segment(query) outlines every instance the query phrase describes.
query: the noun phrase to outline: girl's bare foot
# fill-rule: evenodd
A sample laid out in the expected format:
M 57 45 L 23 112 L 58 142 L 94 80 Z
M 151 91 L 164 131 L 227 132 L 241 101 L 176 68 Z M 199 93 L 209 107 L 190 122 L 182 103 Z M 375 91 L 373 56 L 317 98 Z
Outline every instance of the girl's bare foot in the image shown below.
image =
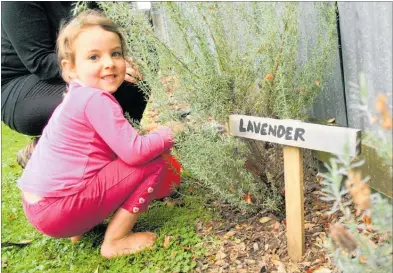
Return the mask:
M 149 232 L 139 232 L 135 233 L 131 233 L 127 235 L 123 238 L 116 240 L 109 241 L 104 239 L 101 249 L 101 255 L 108 259 L 120 256 L 125 255 L 133 254 L 141 251 L 154 245 L 154 244 L 157 239 L 157 235 L 153 233 Z
M 71 238 L 71 243 L 74 244 L 79 241 L 82 240 L 83 235 L 79 235 L 77 236 L 71 237 L 70 240 Z

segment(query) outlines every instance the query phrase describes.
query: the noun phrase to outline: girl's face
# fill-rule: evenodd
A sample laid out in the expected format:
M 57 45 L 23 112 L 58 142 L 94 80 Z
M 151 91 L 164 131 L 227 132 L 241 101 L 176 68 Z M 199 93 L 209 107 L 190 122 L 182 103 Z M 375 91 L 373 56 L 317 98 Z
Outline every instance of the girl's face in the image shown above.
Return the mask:
M 68 63 L 72 78 L 80 80 L 83 83 L 90 87 L 101 89 L 110 93 L 114 93 L 123 82 L 125 77 L 126 69 L 126 64 L 122 52 L 121 41 L 119 35 L 115 33 L 107 31 L 98 26 L 93 26 L 83 30 L 78 36 L 74 42 L 73 46 L 75 51 L 75 64 Z

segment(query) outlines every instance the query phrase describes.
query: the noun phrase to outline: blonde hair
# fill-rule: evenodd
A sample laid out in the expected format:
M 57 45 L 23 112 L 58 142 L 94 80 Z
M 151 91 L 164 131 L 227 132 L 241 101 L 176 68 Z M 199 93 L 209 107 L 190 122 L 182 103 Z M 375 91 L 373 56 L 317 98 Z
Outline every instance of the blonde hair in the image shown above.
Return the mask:
M 61 25 L 59 33 L 57 40 L 57 48 L 58 62 L 61 70 L 62 70 L 61 61 L 66 59 L 74 63 L 75 59 L 75 50 L 73 47 L 74 42 L 78 36 L 84 29 L 95 26 L 99 26 L 105 30 L 111 32 L 118 34 L 121 42 L 121 48 L 123 57 L 126 55 L 126 45 L 124 37 L 119 28 L 112 20 L 106 17 L 102 12 L 95 10 L 87 10 L 82 12 L 76 17 L 67 23 Z M 63 80 L 68 81 L 65 76 L 63 72 Z

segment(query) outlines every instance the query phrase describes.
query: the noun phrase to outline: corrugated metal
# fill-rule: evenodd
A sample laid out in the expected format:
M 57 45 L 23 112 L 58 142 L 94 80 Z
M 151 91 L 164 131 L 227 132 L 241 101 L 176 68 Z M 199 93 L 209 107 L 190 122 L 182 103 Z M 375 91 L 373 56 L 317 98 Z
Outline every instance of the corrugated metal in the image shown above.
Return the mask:
M 373 110 L 378 92 L 388 95 L 390 110 L 392 109 L 392 7 L 392 3 L 386 2 L 338 2 L 338 6 L 340 15 L 340 22 L 345 88 L 349 127 L 363 129 L 372 129 L 368 123 L 354 108 L 356 101 L 353 96 L 357 89 L 352 86 L 359 83 L 359 72 L 365 73 L 369 95 L 369 105 Z

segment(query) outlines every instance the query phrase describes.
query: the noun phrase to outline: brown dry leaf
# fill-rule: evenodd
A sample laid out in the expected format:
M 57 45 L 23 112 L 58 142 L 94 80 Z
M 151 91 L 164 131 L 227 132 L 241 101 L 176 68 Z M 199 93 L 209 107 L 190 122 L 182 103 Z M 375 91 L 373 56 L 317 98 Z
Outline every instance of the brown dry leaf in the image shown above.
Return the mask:
M 317 270 L 312 273 L 331 273 L 332 271 L 330 269 L 324 268 L 318 268 Z
M 328 120 L 328 123 L 335 123 L 336 119 L 337 118 L 332 118 Z
M 244 194 L 243 198 L 247 203 L 248 204 L 250 205 L 253 204 L 251 194 L 249 193 L 245 193 L 247 194 Z
M 169 247 L 172 236 L 165 235 L 163 246 L 166 250 L 168 247 Z
M 228 238 L 232 237 L 236 234 L 236 230 L 232 230 L 228 232 L 224 235 L 224 238 L 228 239 Z
M 216 255 L 215 258 L 216 261 L 221 260 L 222 260 L 228 256 L 221 250 L 219 250 Z
M 304 228 L 307 229 L 312 229 L 315 225 L 316 224 L 309 223 L 305 223 Z
M 370 197 L 371 191 L 368 184 L 361 181 L 361 173 L 362 172 L 358 171 L 349 170 L 348 174 L 348 178 L 346 182 L 346 186 L 350 193 L 353 199 L 353 201 L 357 206 L 360 209 L 369 209 L 371 206 L 371 202 Z
M 279 231 L 280 223 L 277 221 L 276 221 L 273 226 L 273 228 L 274 232 L 278 232 Z
M 263 224 L 264 223 L 268 222 L 273 219 L 269 217 L 263 217 L 259 219 L 259 222 Z

